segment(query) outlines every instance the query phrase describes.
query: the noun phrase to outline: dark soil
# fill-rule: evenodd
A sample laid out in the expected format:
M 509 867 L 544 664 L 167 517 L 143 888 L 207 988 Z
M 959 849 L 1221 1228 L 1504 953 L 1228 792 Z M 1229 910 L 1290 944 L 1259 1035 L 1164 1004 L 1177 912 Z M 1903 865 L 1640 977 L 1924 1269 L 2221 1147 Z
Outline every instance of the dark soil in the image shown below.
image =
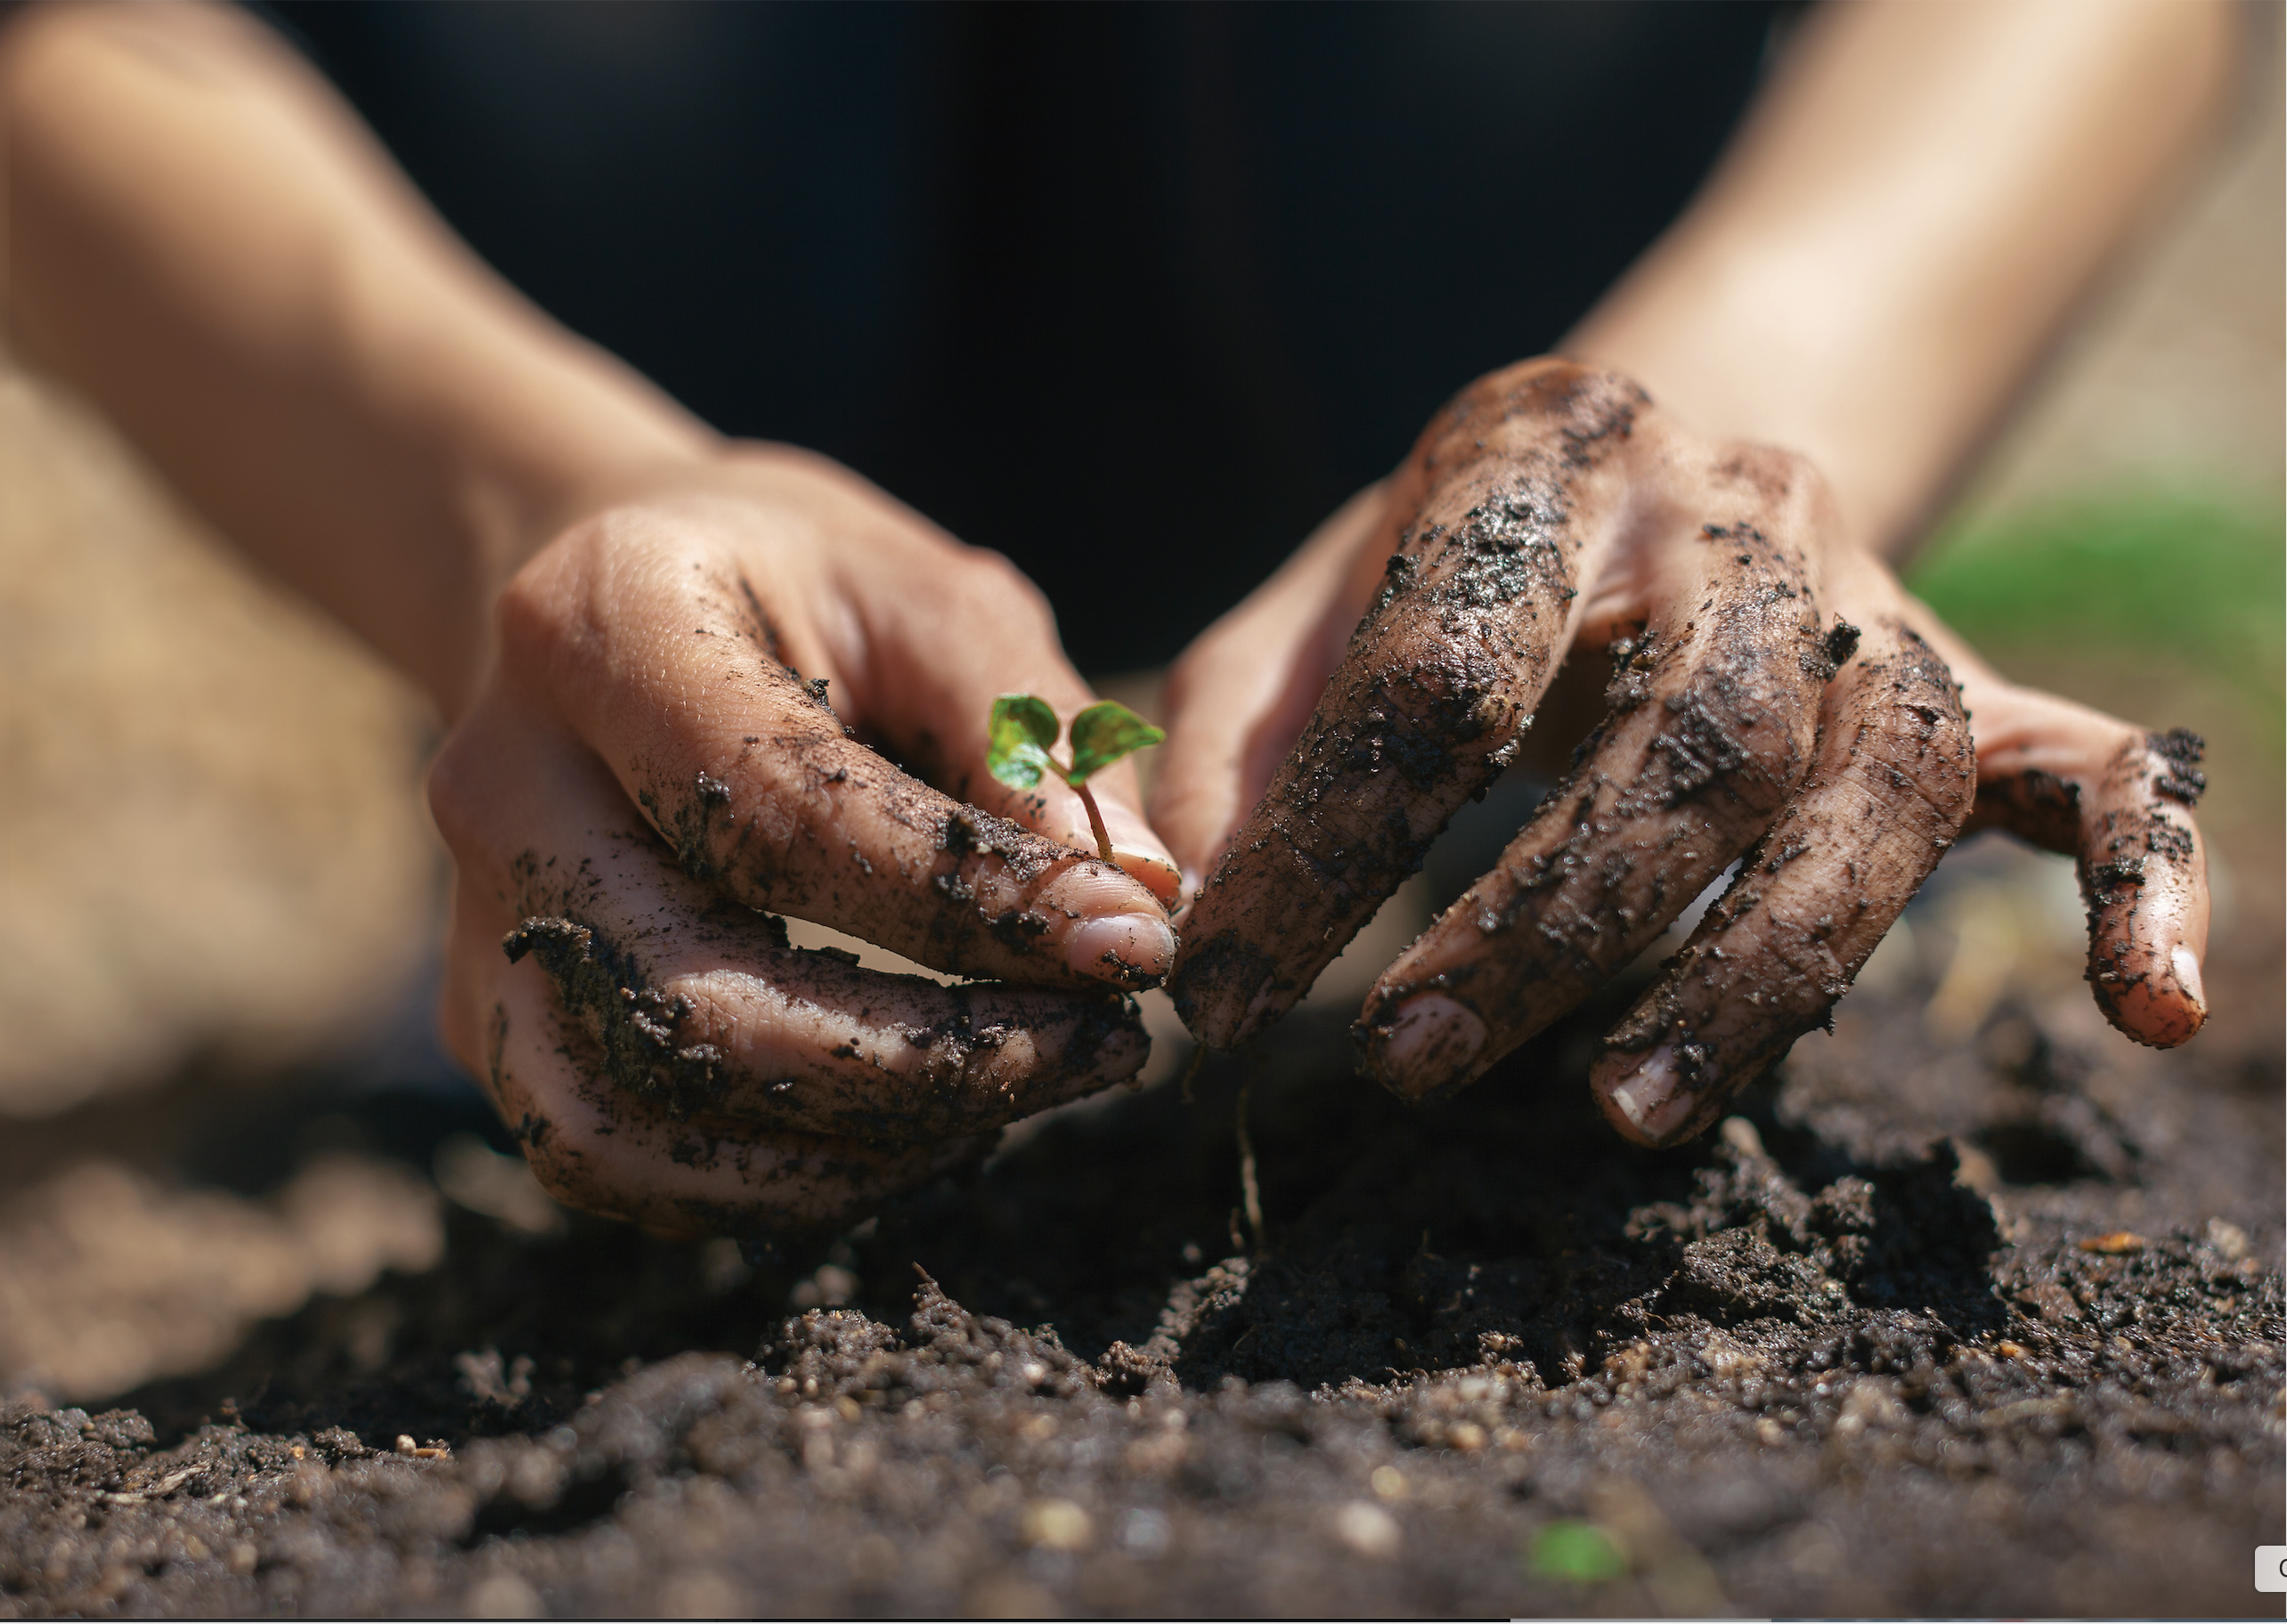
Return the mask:
M 1290 1020 L 1264 1057 L 1216 1060 L 1187 1104 L 1174 1086 L 1113 1095 L 1021 1130 L 980 1176 L 924 1193 L 847 1238 L 746 1263 L 726 1244 L 673 1245 L 599 1222 L 537 1239 L 456 1208 L 444 1264 L 262 1328 L 220 1370 L 148 1388 L 98 1417 L 20 1399 L 0 1414 L 0 1613 L 1474 1613 L 2268 1614 L 2250 1583 L 2251 1547 L 2283 1539 L 2280 1098 L 2273 1071 L 2063 1034 L 2005 1003 L 1971 1051 L 1938 1052 L 1922 1036 L 1919 998 L 1858 996 L 1706 1142 L 1656 1155 L 1622 1146 L 1585 1102 L 1585 1064 L 1627 988 L 1541 1039 L 1457 1101 L 1411 1108 L 1349 1077 L 1339 1027 Z M 1247 1076 L 1265 1235 L 1248 1237 L 1233 1113 Z M 401 1433 L 443 1453 L 395 1453 Z

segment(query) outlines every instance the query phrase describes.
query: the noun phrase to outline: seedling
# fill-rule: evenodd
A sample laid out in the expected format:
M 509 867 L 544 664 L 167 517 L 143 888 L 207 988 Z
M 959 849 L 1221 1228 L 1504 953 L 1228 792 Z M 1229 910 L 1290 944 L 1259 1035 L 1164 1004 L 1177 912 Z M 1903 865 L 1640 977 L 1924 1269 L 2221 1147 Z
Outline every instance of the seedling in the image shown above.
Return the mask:
M 1607 1533 L 1592 1522 L 1563 1519 L 1543 1525 L 1532 1545 L 1527 1565 L 1535 1575 L 1584 1585 L 1606 1583 L 1627 1576 L 1631 1565 Z
M 1097 804 L 1087 783 L 1087 778 L 1135 751 L 1163 742 L 1166 733 L 1117 702 L 1101 702 L 1079 711 L 1070 724 L 1070 759 L 1069 765 L 1050 753 L 1062 728 L 1048 702 L 1032 694 L 1004 694 L 994 701 L 989 726 L 988 768 L 997 781 L 1021 791 L 1037 787 L 1045 773 L 1053 773 L 1077 792 L 1086 810 L 1103 862 L 1113 862 L 1113 849 Z

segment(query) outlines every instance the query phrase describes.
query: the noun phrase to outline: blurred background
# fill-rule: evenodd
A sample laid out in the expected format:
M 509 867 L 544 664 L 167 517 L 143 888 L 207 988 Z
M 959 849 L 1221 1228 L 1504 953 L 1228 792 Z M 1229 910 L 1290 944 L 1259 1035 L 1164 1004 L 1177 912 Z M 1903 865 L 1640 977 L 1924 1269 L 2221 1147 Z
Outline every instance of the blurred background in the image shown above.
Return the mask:
M 1436 406 L 1469 378 L 1550 346 L 1689 199 L 1752 93 L 1793 8 L 1767 1 L 1331 5 L 370 4 L 270 0 L 265 14 L 343 89 L 444 215 L 492 264 L 564 322 L 628 360 L 720 429 L 826 451 L 963 537 L 1015 558 L 1056 604 L 1068 644 L 1113 670 L 1164 663 L 1346 498 L 1393 467 Z M 1105 559 L 1151 560 L 1108 592 Z
M 1545 210 L 1477 211 L 1477 238 L 1425 252 L 1404 222 L 1437 204 L 1409 146 L 1438 86 L 1498 54 L 1554 48 L 1513 31 L 1573 29 L 1566 49 L 1649 60 L 1634 93 L 1718 142 L 1761 70 L 1775 12 L 1701 6 L 1701 30 L 1634 36 L 1641 15 L 1621 7 L 1457 9 L 1446 35 L 1387 61 L 1374 122 L 1320 129 L 1293 84 L 1381 50 L 1364 7 L 1325 63 L 1269 9 L 1060 12 L 1073 37 L 1028 57 L 981 8 L 914 12 L 888 35 L 813 41 L 837 72 L 768 97 L 713 83 L 737 30 L 849 28 L 832 11 L 753 7 L 411 7 L 387 30 L 369 7 L 267 9 L 344 85 L 459 227 L 529 293 L 649 371 L 723 427 L 822 444 L 962 532 L 1033 562 L 1067 551 L 1077 513 L 1103 548 L 1176 543 L 1179 600 L 1096 615 L 1081 581 L 1046 581 L 1113 691 L 1148 709 L 1152 668 L 1272 564 L 1328 507 L 1394 461 L 1428 412 L 1462 379 L 1549 344 L 1688 197 L 1704 167 L 1631 145 L 1624 117 L 1585 139 L 1567 85 L 1543 85 L 1542 113 L 1479 133 L 1493 162 L 1534 176 Z M 213 1361 L 254 1322 L 441 1259 L 447 1203 L 532 1233 L 559 1222 L 430 1032 L 444 867 L 417 788 L 436 725 L 410 690 L 346 636 L 242 567 L 86 404 L 0 357 L 0 1384 L 84 1403 Z M 2143 722 L 2206 735 L 2218 917 L 2207 978 L 2214 1018 L 2189 1054 L 2230 1089 L 2282 1086 L 2283 698 L 2283 142 L 2275 33 L 2253 95 L 2101 290 L 1912 568 L 1912 584 L 2010 674 Z M 1867 972 L 1866 988 L 1921 997 L 1933 1038 L 1989 1043 L 2007 1009 L 2033 1007 L 2132 1084 L 2146 1057 L 2104 1027 L 2080 986 L 2080 911 L 2068 865 L 1989 839 L 1957 852 Z M 1352 1007 L 1374 970 L 1496 847 L 1522 809 L 1496 795 L 1326 978 L 1312 1003 Z M 1445 277 L 1447 262 L 1523 261 L 1550 218 L 1592 240 L 1563 272 L 1495 311 Z M 1113 178 L 1170 213 L 1155 264 L 1112 207 L 1044 236 L 1033 199 L 1107 189 Z M 712 212 L 679 178 L 710 144 L 783 155 L 737 181 L 755 208 Z M 1057 434 L 1124 435 L 1135 478 L 1113 492 L 1062 471 Z M 753 321 L 692 329 L 676 277 L 710 279 Z M 975 471 L 992 448 L 1025 448 L 1030 499 L 1013 509 Z M 920 191 L 929 231 L 903 240 L 849 197 Z M 1031 394 L 997 397 L 997 354 L 1028 342 Z M 1328 142 L 1358 150 L 1363 187 L 1329 191 Z M 594 220 L 632 209 L 638 245 L 598 241 Z M 549 179 L 566 148 L 588 156 L 578 187 Z M 931 110 L 920 126 L 876 116 L 893 102 Z M 940 432 L 953 401 L 973 405 L 962 440 Z M 774 257 L 788 233 L 834 251 Z M 460 158 L 481 142 L 507 155 L 482 170 Z M 1050 70 L 1075 59 L 1103 64 L 1083 82 Z

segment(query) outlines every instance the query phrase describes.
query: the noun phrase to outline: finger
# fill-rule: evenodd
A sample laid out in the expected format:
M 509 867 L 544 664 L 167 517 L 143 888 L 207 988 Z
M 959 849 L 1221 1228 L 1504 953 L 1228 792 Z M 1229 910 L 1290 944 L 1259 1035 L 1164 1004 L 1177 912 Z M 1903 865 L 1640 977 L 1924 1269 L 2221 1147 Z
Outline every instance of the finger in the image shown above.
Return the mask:
M 1408 1099 L 1463 1085 L 1628 963 L 1771 823 L 1809 767 L 1821 693 L 1847 643 L 1847 629 L 1822 629 L 1816 532 L 1826 520 L 1824 488 L 1801 460 L 1775 451 L 1738 451 L 1706 473 L 1707 506 L 1668 516 L 1668 523 L 1705 514 L 1680 544 L 1643 549 L 1663 572 L 1652 586 L 1653 611 L 1643 637 L 1627 645 L 1607 696 L 1614 709 L 1583 748 L 1577 765 L 1486 873 L 1385 972 L 1368 999 L 1358 1030 L 1365 1069 Z
M 948 1137 L 994 1126 L 1134 1076 L 1149 1050 L 1133 1003 L 1110 992 L 1074 994 L 989 985 L 947 987 L 929 978 L 866 970 L 826 953 L 791 949 L 779 922 L 722 900 L 676 868 L 606 770 L 573 740 L 528 727 L 495 739 L 489 713 L 471 719 L 475 743 L 507 786 L 496 792 L 527 804 L 484 807 L 481 815 L 510 818 L 522 848 L 483 840 L 452 789 L 440 792 L 441 816 L 461 857 L 463 917 L 478 934 L 455 979 L 544 978 L 559 1007 L 587 1030 L 606 1081 L 621 1094 L 680 1118 L 702 1114 L 889 1143 Z
M 573 731 L 595 749 L 692 875 L 743 904 L 812 919 L 952 973 L 1048 982 L 1092 981 L 1134 988 L 1156 984 L 1173 959 L 1174 937 L 1156 896 L 1119 870 L 930 788 L 850 738 L 833 710 L 774 655 L 772 629 L 744 581 L 714 575 L 655 515 L 609 515 L 503 595 L 501 624 L 508 682 L 536 671 Z
M 1979 771 L 1977 799 L 1967 828 L 2005 828 L 2030 843 L 2074 857 L 2089 922 L 2088 982 L 2108 1020 L 2129 1038 L 2158 1048 L 2181 1044 L 2198 1031 L 2208 1015 L 2202 974 L 2211 911 L 2203 843 L 2193 810 L 2205 787 L 2202 740 L 2182 728 L 2151 734 L 2084 707 L 2003 681 L 1917 605 L 1921 629 L 1964 676 L 1964 694 L 1974 719 Z
M 578 1209 L 681 1232 L 748 1234 L 775 1230 L 839 1228 L 865 1215 L 895 1193 L 918 1187 L 983 1151 L 989 1139 L 896 1149 L 875 1147 L 848 1138 L 787 1133 L 756 1134 L 749 1124 L 730 1128 L 706 1117 L 677 1119 L 598 1080 L 605 1068 L 583 1027 L 565 1018 L 537 978 L 514 978 L 503 983 L 490 1019 L 486 1061 L 480 1074 L 498 1111 L 522 1146 L 537 1179 L 556 1199 Z
M 845 592 L 866 619 L 866 670 L 852 685 L 871 727 L 899 743 L 914 769 L 958 799 L 989 809 L 1075 849 L 1094 854 L 1098 845 L 1080 797 L 1068 785 L 1047 775 L 1034 790 L 1020 791 L 996 781 L 987 767 L 989 716 L 994 700 L 1005 693 L 1030 693 L 1046 700 L 1066 725 L 1099 698 L 1065 657 L 1047 603 L 1032 582 L 998 554 L 960 547 L 948 537 L 932 591 L 924 595 Z M 1135 766 L 1123 760 L 1088 780 L 1112 843 L 1116 863 L 1164 904 L 1174 903 L 1179 872 L 1174 857 L 1144 815 Z M 947 627 L 976 629 L 976 635 L 948 636 Z
M 1200 636 L 1170 669 L 1162 697 L 1169 738 L 1160 750 L 1149 810 L 1182 870 L 1182 896 L 1194 897 L 1249 808 L 1258 802 L 1324 686 L 1367 600 L 1348 590 L 1352 563 L 1384 521 L 1388 492 L 1380 482 L 1346 502 L 1268 581 Z
M 560 1006 L 588 1030 L 612 1084 L 678 1117 L 698 1116 L 861 1138 L 876 1145 L 915 1143 L 983 1131 L 1126 1080 L 1141 1069 L 1150 1048 L 1132 1001 L 981 984 L 948 987 L 922 977 L 890 975 L 841 962 L 826 952 L 756 946 L 754 925 L 666 910 L 635 928 L 614 930 L 603 905 L 525 914 L 501 942 L 511 964 L 530 956 L 546 975 Z
M 1217 1047 L 1240 1043 L 1290 1007 L 1378 907 L 1420 865 L 1423 852 L 1461 803 L 1484 791 L 1507 763 L 1571 631 L 1576 580 L 1591 576 L 1624 514 L 1621 455 L 1645 401 L 1634 386 L 1559 361 L 1514 369 L 1464 393 L 1432 425 L 1390 496 L 1391 512 L 1412 516 L 1387 563 L 1386 580 L 1267 793 L 1243 823 L 1192 913 L 1172 992 L 1187 1027 Z
M 1609 1052 L 1592 1070 L 1591 1090 L 1622 1134 L 1649 1146 L 1673 1143 L 1709 1126 L 1729 1100 L 1827 1014 L 1960 831 L 1975 793 L 1975 764 L 1958 687 L 1941 659 L 1892 611 L 1868 621 L 1856 654 L 1826 692 L 1812 770 L 1781 816 L 1746 857 L 1738 878 L 1606 1043 Z

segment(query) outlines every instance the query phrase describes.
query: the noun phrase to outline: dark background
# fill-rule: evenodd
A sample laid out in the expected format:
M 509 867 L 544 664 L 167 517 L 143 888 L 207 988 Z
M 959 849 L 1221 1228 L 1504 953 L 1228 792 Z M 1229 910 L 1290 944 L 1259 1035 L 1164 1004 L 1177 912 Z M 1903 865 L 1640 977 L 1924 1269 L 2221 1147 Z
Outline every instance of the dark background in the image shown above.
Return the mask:
M 623 356 L 723 431 L 801 443 L 839 457 L 967 540 L 1008 552 L 1048 590 L 1083 669 L 1128 670 L 1163 661 L 1272 567 L 1332 506 L 1396 463 L 1436 405 L 1477 373 L 1549 347 L 1689 199 L 1757 82 L 1775 9 L 1763 4 L 1149 5 L 426 3 L 286 0 L 265 7 L 348 95 L 450 222 L 501 272 L 567 325 Z

